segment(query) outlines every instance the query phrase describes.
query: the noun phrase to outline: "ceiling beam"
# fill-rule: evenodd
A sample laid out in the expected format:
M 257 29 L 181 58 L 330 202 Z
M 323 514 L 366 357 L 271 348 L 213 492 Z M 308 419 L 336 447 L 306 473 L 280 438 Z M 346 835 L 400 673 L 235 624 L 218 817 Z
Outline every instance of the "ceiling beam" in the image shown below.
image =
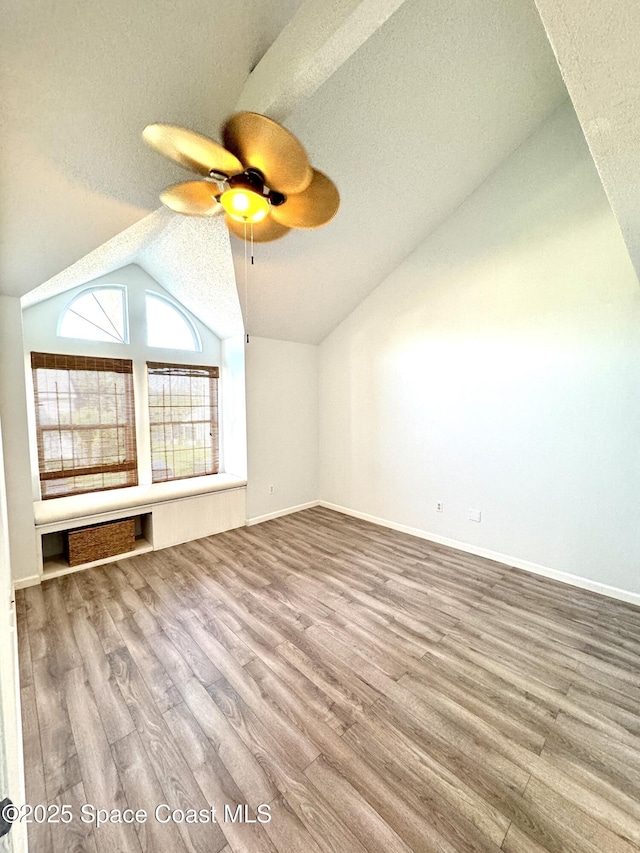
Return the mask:
M 619 224 L 637 273 L 640 277 L 640 63 L 638 59 L 638 35 L 640 31 L 640 4 L 635 0 L 607 0 L 606 4 L 598 0 L 536 0 L 536 4 L 612 208 Z
M 280 122 L 284 121 L 293 111 L 313 95 L 349 58 L 363 44 L 404 4 L 405 0 L 305 0 L 293 17 L 249 76 L 236 106 L 237 111 L 248 110 L 265 114 Z

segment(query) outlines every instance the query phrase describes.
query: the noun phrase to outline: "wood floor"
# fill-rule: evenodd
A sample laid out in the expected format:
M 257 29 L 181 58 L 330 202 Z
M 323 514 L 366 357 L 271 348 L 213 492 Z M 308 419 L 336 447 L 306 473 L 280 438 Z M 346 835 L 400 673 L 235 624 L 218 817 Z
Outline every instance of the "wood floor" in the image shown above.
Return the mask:
M 409 851 L 541 853 L 629 853 L 640 848 L 640 609 L 607 599 L 316 507 L 288 517 L 49 581 L 19 594 L 19 633 L 28 802 L 71 805 L 75 819 L 69 824 L 31 824 L 31 853 L 141 853 L 275 853 L 405 853 Z M 79 819 L 83 803 L 107 809 L 147 809 L 150 819 L 138 825 L 113 823 L 96 830 Z M 152 812 L 161 802 L 176 810 L 216 808 L 217 823 L 157 823 Z M 259 804 L 270 804 L 271 822 L 223 822 L 225 805 L 248 804 L 252 819 Z

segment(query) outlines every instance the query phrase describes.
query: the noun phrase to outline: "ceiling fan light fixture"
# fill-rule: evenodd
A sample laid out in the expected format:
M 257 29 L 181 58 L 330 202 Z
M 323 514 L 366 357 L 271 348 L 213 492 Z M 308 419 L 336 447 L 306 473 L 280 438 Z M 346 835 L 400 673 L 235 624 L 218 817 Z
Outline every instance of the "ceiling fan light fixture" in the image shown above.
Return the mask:
M 224 192 L 220 197 L 220 202 L 229 216 L 239 222 L 256 223 L 264 220 L 269 211 L 269 202 L 266 197 L 246 187 L 232 187 Z

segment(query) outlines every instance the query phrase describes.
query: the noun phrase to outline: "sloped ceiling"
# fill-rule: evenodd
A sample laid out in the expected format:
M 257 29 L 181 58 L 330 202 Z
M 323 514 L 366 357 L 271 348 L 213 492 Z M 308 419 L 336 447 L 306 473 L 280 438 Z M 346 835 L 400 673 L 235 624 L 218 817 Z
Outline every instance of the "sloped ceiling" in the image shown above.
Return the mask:
M 535 0 L 541 15 L 605 190 L 618 221 L 637 274 L 640 278 L 640 112 L 640 64 L 639 57 L 640 21 L 640 4 L 635 0 L 609 0 L 605 4 L 581 0 L 568 4 L 562 0 Z
M 27 292 L 21 299 L 22 307 L 26 308 L 127 265 L 138 261 L 138 255 L 154 242 L 155 238 L 159 236 L 174 218 L 166 209 L 162 208 L 143 218 L 53 277 L 34 289 Z
M 37 288 L 24 295 L 21 300 L 24 309 L 131 264 L 137 264 L 193 313 L 215 334 L 222 339 L 242 334 L 244 327 L 237 292 L 228 231 L 221 217 L 203 218 L 175 216 L 163 207 L 142 219 Z M 187 264 L 182 259 L 186 249 L 189 256 Z
M 498 167 L 568 96 L 532 0 L 394 0 L 395 11 L 319 86 L 291 105 L 286 123 L 305 143 L 313 164 L 334 178 L 343 198 L 335 221 L 320 230 L 293 232 L 279 242 L 256 246 L 256 263 L 249 271 L 248 328 L 254 335 L 318 343 L 405 257 Z M 244 107 L 253 107 L 239 92 L 254 58 L 295 10 L 299 3 L 213 3 L 217 27 L 210 27 L 197 0 L 179 6 L 180 15 L 169 4 L 153 23 L 151 0 L 129 6 L 122 0 L 113 5 L 84 4 L 82 25 L 72 22 L 70 34 L 51 19 L 42 27 L 40 40 L 28 37 L 29 50 L 15 62 L 34 61 L 42 66 L 53 62 L 54 72 L 43 94 L 41 81 L 20 84 L 23 99 L 34 89 L 37 102 L 21 120 L 19 98 L 12 97 L 11 161 L 18 174 L 2 173 L 14 206 L 2 206 L 7 252 L 0 269 L 3 292 L 22 294 L 42 283 L 156 206 L 157 191 L 187 174 L 163 161 L 139 142 L 140 129 L 158 118 L 188 125 L 217 137 L 218 127 L 240 97 Z M 142 228 L 136 251 L 181 274 L 182 284 L 160 279 L 159 268 L 147 270 L 197 314 L 198 290 L 189 291 L 190 266 L 198 264 L 200 233 L 184 229 L 181 244 L 173 239 L 174 263 L 165 251 L 149 248 L 164 234 L 154 218 Z M 237 282 L 244 305 L 244 243 L 232 240 Z M 126 72 L 111 69 L 107 57 L 117 29 L 128 48 L 118 50 Z M 263 9 L 262 30 L 237 10 L 249 6 Z M 36 181 L 25 153 L 35 148 L 42 165 Z M 30 180 L 31 193 L 20 195 L 20 180 Z M 245 26 L 252 49 L 242 46 Z M 38 45 L 46 47 L 44 60 L 37 55 Z M 126 36 L 131 17 L 134 36 Z M 34 253 L 34 226 L 39 237 Z
M 164 210 L 170 218 L 164 230 L 140 249 L 133 259 L 221 339 L 243 334 L 243 322 L 239 304 L 229 243 L 229 233 L 221 216 L 211 219 L 175 216 Z M 182 258 L 185 245 L 189 251 L 189 264 L 184 264 Z
M 21 0 L 3 3 L 0 36 L 0 82 L 3 98 L 0 144 L 0 286 L 4 294 L 21 295 L 37 287 L 158 207 L 158 191 L 177 179 L 172 165 L 145 147 L 140 135 L 144 125 L 157 120 L 190 126 L 206 133 L 216 133 L 222 120 L 232 111 L 248 75 L 300 4 L 301 0 L 108 0 L 55 0 Z
M 290 114 L 286 125 L 304 141 L 313 164 L 332 177 L 341 191 L 341 211 L 329 225 L 317 231 L 291 233 L 282 240 L 259 247 L 249 286 L 249 330 L 267 337 L 318 343 L 499 166 L 568 97 L 533 0 L 408 0 L 309 100 Z M 232 241 L 238 278 L 243 270 L 242 247 Z

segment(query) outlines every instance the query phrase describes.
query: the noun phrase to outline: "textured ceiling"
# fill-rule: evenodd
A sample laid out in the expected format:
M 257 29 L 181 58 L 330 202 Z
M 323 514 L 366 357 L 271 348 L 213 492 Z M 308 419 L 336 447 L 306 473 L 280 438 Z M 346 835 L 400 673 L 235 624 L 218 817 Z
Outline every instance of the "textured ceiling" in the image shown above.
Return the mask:
M 375 287 L 568 97 L 533 0 L 409 0 L 300 108 L 290 114 L 286 124 L 303 140 L 314 164 L 334 179 L 342 195 L 341 210 L 329 225 L 317 231 L 292 233 L 276 243 L 259 245 L 250 283 L 249 327 L 255 335 L 318 343 Z M 238 276 L 243 270 L 242 244 L 232 240 Z
M 579 119 L 613 211 L 617 218 L 637 274 L 640 278 L 640 110 L 640 71 L 639 50 L 640 28 L 640 4 L 635 0 L 608 0 L 607 4 L 581 0 L 568 4 L 562 0 L 535 0 L 556 55 Z
M 318 343 L 405 257 L 511 154 L 568 96 L 532 0 L 407 0 L 317 89 L 292 108 L 286 123 L 302 139 L 314 164 L 335 179 L 343 200 L 338 216 L 325 229 L 293 232 L 281 241 L 256 246 L 256 266 L 250 267 L 248 328 L 254 335 Z M 250 67 L 300 2 L 186 3 L 176 7 L 167 3 L 75 4 L 62 0 L 64 22 L 36 3 L 23 3 L 24 30 L 4 65 L 31 68 L 10 98 L 9 159 L 3 169 L 2 224 L 6 245 L 0 271 L 3 292 L 23 293 L 50 278 L 155 207 L 158 189 L 187 175 L 140 144 L 139 129 L 152 119 L 182 123 L 216 136 L 220 121 L 232 111 Z M 203 233 L 196 227 L 174 226 L 169 244 L 158 215 L 141 224 L 136 250 L 122 246 L 123 264 L 135 259 L 209 325 L 199 308 Z M 239 289 L 244 303 L 244 243 L 232 240 Z M 32 32 L 25 21 L 40 16 Z M 63 276 L 46 286 L 64 287 Z M 262 10 L 256 20 L 246 10 Z
M 147 122 L 166 121 L 213 133 L 232 110 L 249 73 L 300 4 L 301 0 L 180 0 L 109 0 L 57 0 L 49 3 L 36 0 L 2 3 L 2 27 L 0 31 L 0 84 L 3 92 L 2 129 L 0 136 L 0 289 L 4 294 L 21 295 L 52 277 L 157 207 L 158 191 L 178 178 L 175 169 L 143 144 L 140 135 Z
M 22 307 L 26 308 L 79 285 L 131 264 L 139 265 L 196 316 L 221 339 L 243 333 L 243 320 L 239 305 L 229 243 L 229 233 L 221 217 L 210 218 L 178 217 L 163 208 L 141 220 L 34 290 L 22 297 Z M 188 263 L 183 262 L 184 252 L 188 250 Z
M 22 307 L 27 308 L 44 300 L 134 262 L 139 254 L 158 237 L 174 218 L 166 209 L 162 208 L 143 218 L 127 229 L 123 231 L 41 285 L 25 294 L 21 299 Z
M 243 320 L 238 301 L 234 271 L 229 245 L 230 237 L 222 216 L 209 219 L 176 216 L 166 212 L 170 219 L 167 227 L 136 254 L 134 260 L 179 301 L 222 339 L 243 333 Z M 184 247 L 188 247 L 189 264 L 183 262 Z
M 400 8 L 406 0 L 339 0 L 330 4 L 324 0 L 305 0 L 252 72 L 246 83 L 236 106 L 237 110 L 250 110 L 267 115 L 281 123 L 285 123 L 293 109 L 308 98 Z

